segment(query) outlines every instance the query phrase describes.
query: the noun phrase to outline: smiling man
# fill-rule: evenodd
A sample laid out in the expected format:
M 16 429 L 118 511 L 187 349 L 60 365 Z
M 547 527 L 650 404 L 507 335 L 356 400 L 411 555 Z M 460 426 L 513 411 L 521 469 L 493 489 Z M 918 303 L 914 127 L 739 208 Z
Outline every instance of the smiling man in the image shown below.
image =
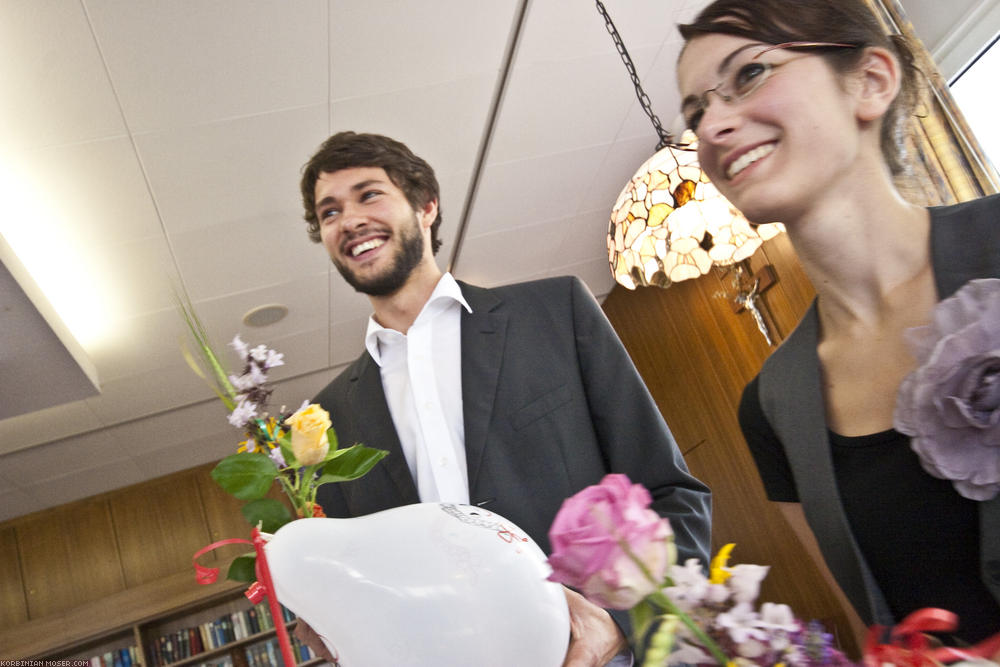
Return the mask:
M 595 300 L 577 278 L 564 277 L 485 289 L 462 283 L 440 270 L 433 257 L 440 245 L 439 187 L 431 167 L 402 144 L 385 136 L 343 132 L 330 137 L 304 167 L 301 189 L 310 239 L 323 244 L 345 281 L 368 297 L 373 307 L 362 355 L 318 394 L 315 400 L 328 410 L 339 440 L 388 450 L 391 454 L 361 480 L 321 487 L 318 500 L 330 517 L 359 516 L 405 504 L 436 501 L 481 505 L 514 522 L 549 553 L 548 529 L 563 500 L 611 472 L 624 473 L 651 491 L 654 509 L 671 520 L 680 560 L 695 557 L 707 562 L 710 528 L 710 491 L 689 473 L 673 438 L 627 354 Z M 596 666 L 628 653 L 619 612 L 612 615 L 568 590 L 572 637 L 565 665 Z

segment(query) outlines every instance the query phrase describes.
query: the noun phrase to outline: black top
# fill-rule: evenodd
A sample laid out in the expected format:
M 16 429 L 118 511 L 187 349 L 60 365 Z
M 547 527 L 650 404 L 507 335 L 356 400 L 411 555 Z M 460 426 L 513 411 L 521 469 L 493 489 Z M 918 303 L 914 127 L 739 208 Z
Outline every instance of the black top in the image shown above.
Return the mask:
M 924 471 L 906 436 L 894 430 L 864 436 L 848 437 L 829 432 L 835 475 L 844 510 L 856 541 L 897 622 L 911 612 L 924 607 L 944 608 L 959 615 L 959 627 L 955 635 L 964 642 L 976 642 L 1000 631 L 1000 606 L 981 582 L 980 572 L 978 503 L 960 496 L 949 481 L 933 477 Z M 745 388 L 739 409 L 740 424 L 770 500 L 781 502 L 800 502 L 786 453 L 760 407 L 757 378 Z

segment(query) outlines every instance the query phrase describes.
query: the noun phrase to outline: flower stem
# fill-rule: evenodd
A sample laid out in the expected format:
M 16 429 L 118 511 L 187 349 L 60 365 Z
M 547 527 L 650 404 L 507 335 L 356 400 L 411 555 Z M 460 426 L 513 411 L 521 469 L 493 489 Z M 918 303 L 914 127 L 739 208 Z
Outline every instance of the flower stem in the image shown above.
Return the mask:
M 724 667 L 729 663 L 729 660 L 718 645 L 699 627 L 694 622 L 689 615 L 682 611 L 660 590 L 649 595 L 649 599 L 666 610 L 670 614 L 675 616 L 692 632 L 702 645 L 705 648 L 710 652 L 718 663 Z
M 277 478 L 286 494 L 292 503 L 294 509 L 298 512 L 304 512 L 305 508 L 301 506 L 301 503 L 298 497 L 297 489 L 293 487 L 284 474 L 279 474 Z
M 675 616 L 689 628 L 707 650 L 711 653 L 718 663 L 724 667 L 730 662 L 719 646 L 684 612 L 677 607 L 662 591 L 656 590 L 646 598 L 660 606 L 670 614 Z M 630 559 L 637 565 L 647 579 L 655 584 L 664 585 L 657 581 L 646 565 L 632 550 L 627 542 L 623 538 L 618 538 L 619 545 Z

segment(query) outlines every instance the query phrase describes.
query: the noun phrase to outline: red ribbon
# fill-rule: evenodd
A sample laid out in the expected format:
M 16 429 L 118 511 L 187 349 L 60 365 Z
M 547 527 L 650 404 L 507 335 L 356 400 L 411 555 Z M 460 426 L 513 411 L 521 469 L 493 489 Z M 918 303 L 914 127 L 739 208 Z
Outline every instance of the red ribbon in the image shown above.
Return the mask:
M 219 568 L 212 568 L 200 565 L 196 560 L 202 555 L 222 546 L 230 544 L 254 544 L 250 540 L 235 538 L 231 538 L 215 542 L 203 548 L 195 553 L 193 557 L 193 565 L 196 572 L 196 580 L 199 584 L 204 585 L 212 584 L 217 580 L 219 572 Z
M 254 527 L 251 534 L 253 541 L 237 538 L 231 538 L 215 542 L 201 549 L 194 554 L 193 561 L 197 582 L 202 585 L 214 583 L 218 579 L 219 568 L 211 568 L 200 565 L 196 560 L 202 555 L 222 546 L 232 544 L 249 544 L 254 546 L 256 554 L 255 571 L 258 581 L 253 582 L 244 594 L 253 604 L 258 604 L 266 597 L 270 608 L 282 656 L 286 667 L 295 667 L 296 663 L 281 608 L 277 599 L 273 592 L 274 588 L 264 548 L 266 541 L 259 529 Z
M 251 595 L 258 597 L 262 594 L 267 596 L 281 651 L 286 667 L 296 667 L 296 661 L 292 651 L 290 640 L 279 603 L 276 597 L 265 550 L 266 541 L 258 528 L 254 527 L 252 531 L 253 544 L 257 554 L 255 568 L 258 579 L 246 594 L 248 598 L 253 599 Z
M 958 625 L 958 617 L 953 613 L 939 608 L 925 608 L 912 613 L 890 631 L 889 644 L 880 644 L 879 639 L 884 635 L 885 627 L 873 626 L 870 630 L 865 644 L 864 659 L 865 667 L 879 667 L 886 663 L 901 667 L 931 667 L 960 660 L 990 659 L 1000 651 L 1000 633 L 988 638 L 973 646 L 964 648 L 948 647 L 930 647 L 930 640 L 925 632 L 952 632 Z

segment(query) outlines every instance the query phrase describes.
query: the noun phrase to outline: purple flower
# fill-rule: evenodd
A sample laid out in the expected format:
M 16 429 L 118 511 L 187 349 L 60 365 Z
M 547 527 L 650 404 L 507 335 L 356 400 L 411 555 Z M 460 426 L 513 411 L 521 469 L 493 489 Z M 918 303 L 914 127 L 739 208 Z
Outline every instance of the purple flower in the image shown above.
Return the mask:
M 279 353 L 272 349 L 269 349 L 264 363 L 264 368 L 268 369 L 279 366 L 284 365 L 283 354 Z
M 251 402 L 241 400 L 234 409 L 228 418 L 229 423 L 234 426 L 240 428 L 244 427 L 251 419 L 257 415 L 257 405 Z
M 548 579 L 577 588 L 584 596 L 601 606 L 627 610 L 661 586 L 668 567 L 676 558 L 669 522 L 649 508 L 651 496 L 643 486 L 632 484 L 626 475 L 611 474 L 604 477 L 600 484 L 588 487 L 564 501 L 549 532 L 553 552 L 548 561 L 554 570 Z
M 250 363 L 248 372 L 246 375 L 253 386 L 259 386 L 264 384 L 267 379 L 266 374 L 263 369 L 255 363 Z
M 908 330 L 904 333 L 919 366 L 900 385 L 894 417 L 894 428 L 911 437 L 911 444 L 925 470 L 936 477 L 950 480 L 961 495 L 974 500 L 990 500 L 1000 491 L 1000 279 L 972 280 L 951 296 L 937 304 L 931 324 Z
M 280 447 L 275 447 L 269 451 L 268 455 L 275 464 L 279 469 L 283 469 L 288 467 L 287 463 L 285 460 Z
M 759 627 L 759 615 L 750 603 L 740 602 L 726 612 L 719 613 L 716 622 L 718 627 L 727 631 L 730 638 L 738 647 L 751 641 L 762 642 L 767 640 L 767 633 Z M 746 646 L 746 652 L 740 651 L 740 655 L 744 657 L 757 657 L 763 653 L 763 647 L 757 643 L 753 643 Z
M 248 348 L 247 344 L 243 342 L 238 333 L 233 339 L 230 344 L 244 362 L 248 356 Z
M 245 392 L 255 387 L 256 385 L 252 379 L 247 375 L 238 376 L 230 374 L 228 379 L 235 389 L 241 392 Z
M 759 593 L 761 583 L 768 573 L 770 566 L 763 566 L 752 564 L 739 564 L 734 566 L 725 568 L 731 575 L 728 585 L 732 592 L 734 600 L 738 603 L 751 603 L 755 601 Z

